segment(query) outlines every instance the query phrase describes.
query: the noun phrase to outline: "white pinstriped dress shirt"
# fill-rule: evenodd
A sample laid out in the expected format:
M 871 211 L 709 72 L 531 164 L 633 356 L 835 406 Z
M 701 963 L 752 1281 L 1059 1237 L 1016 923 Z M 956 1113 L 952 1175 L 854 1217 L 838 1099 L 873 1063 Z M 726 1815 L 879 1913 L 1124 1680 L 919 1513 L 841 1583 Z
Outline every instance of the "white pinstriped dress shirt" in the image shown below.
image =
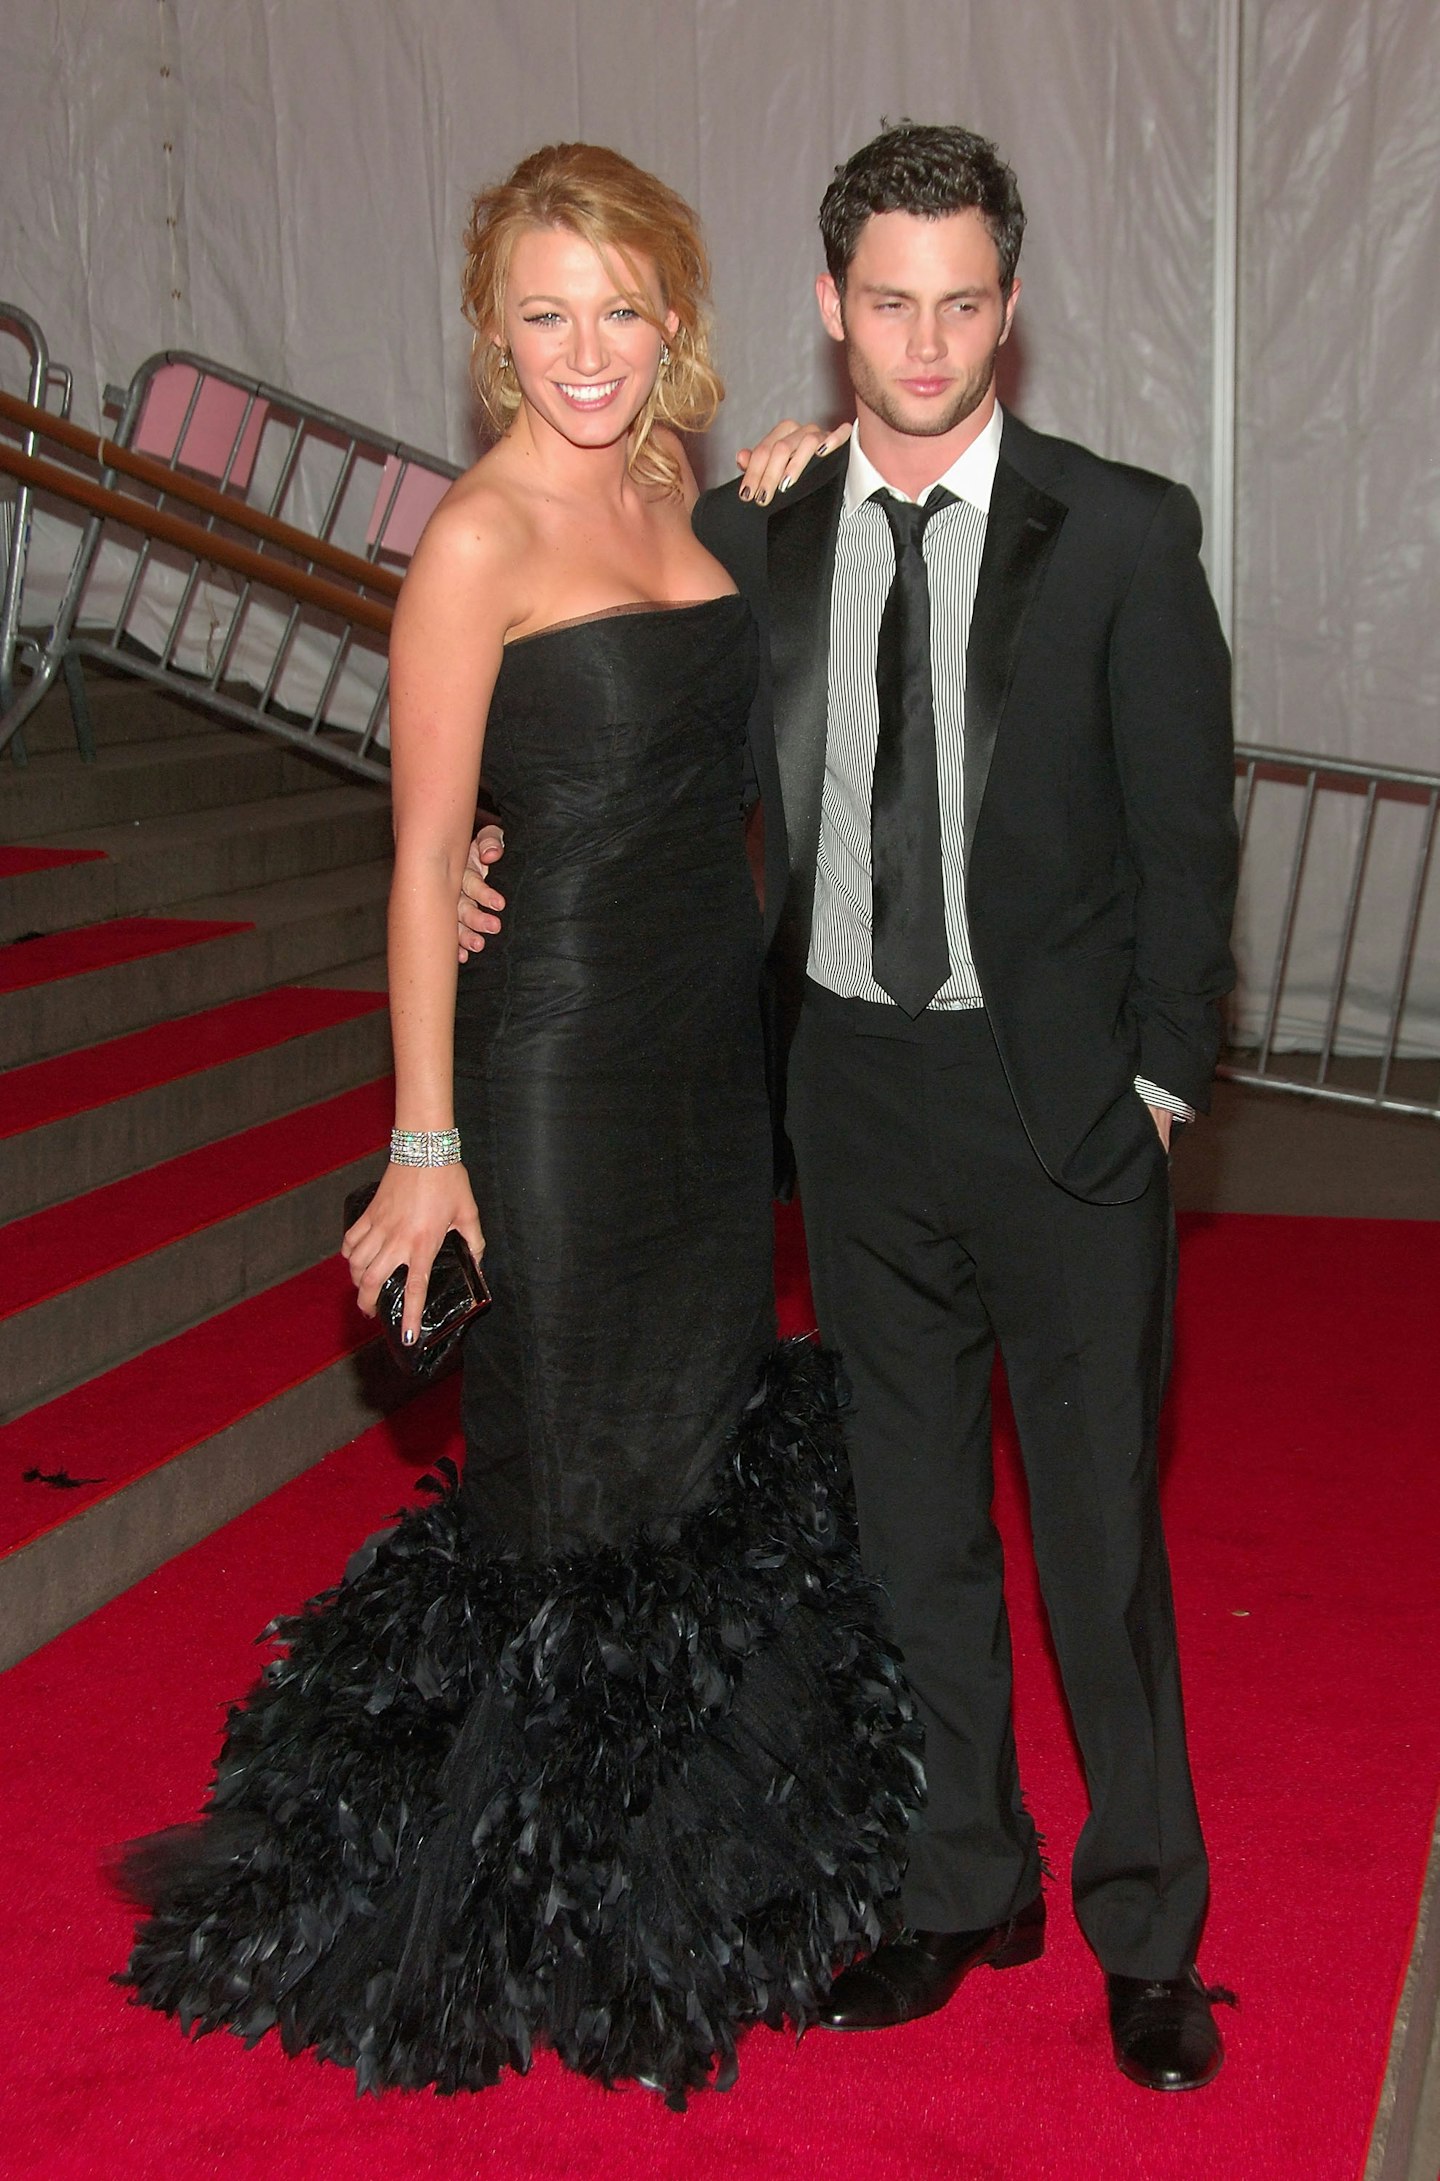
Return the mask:
M 853 435 L 838 534 L 832 593 L 827 742 L 808 975 L 838 996 L 894 1004 L 873 979 L 869 803 L 879 727 L 875 661 L 881 620 L 896 566 L 889 522 L 870 496 L 883 487 L 895 494 L 863 452 L 858 431 Z M 1002 415 L 998 403 L 984 429 L 938 481 L 957 501 L 937 511 L 925 526 L 922 545 L 932 601 L 932 665 L 949 976 L 930 1005 L 945 1010 L 984 1006 L 969 940 L 964 891 L 964 743 L 965 655 L 1001 438 Z M 1139 1076 L 1134 1085 L 1145 1100 L 1184 1119 L 1194 1118 L 1188 1104 Z

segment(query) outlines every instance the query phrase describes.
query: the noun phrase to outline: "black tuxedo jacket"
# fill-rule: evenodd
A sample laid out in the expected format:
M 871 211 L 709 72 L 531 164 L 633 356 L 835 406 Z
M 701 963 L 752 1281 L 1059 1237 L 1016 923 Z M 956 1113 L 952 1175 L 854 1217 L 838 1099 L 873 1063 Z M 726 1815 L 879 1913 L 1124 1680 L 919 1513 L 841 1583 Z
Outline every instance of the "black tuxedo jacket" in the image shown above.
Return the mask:
M 1204 1110 L 1219 1039 L 1218 1003 L 1234 981 L 1229 945 L 1236 862 L 1228 655 L 1198 556 L 1202 526 L 1187 489 L 1031 430 L 1006 413 L 967 651 L 964 766 L 966 900 L 970 939 L 985 1004 L 1018 1108 L 1038 1156 L 1057 1183 L 1093 1202 L 1124 1202 L 1141 1192 L 1153 1172 L 1156 1132 L 1132 1082 L 1138 1073 Z M 768 511 L 740 501 L 736 483 L 706 493 L 695 510 L 695 530 L 747 595 L 762 630 L 762 676 L 750 731 L 750 757 L 765 810 L 768 970 L 782 1051 L 798 1013 L 808 952 L 824 770 L 831 582 L 848 449 L 818 461 Z

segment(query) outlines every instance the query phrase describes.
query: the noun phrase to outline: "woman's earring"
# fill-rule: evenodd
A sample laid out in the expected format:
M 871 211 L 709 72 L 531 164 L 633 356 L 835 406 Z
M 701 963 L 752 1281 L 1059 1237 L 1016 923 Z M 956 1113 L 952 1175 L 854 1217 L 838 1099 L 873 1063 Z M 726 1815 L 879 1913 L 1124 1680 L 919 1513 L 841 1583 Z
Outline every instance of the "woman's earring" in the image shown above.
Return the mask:
M 671 359 L 671 354 L 668 344 L 662 341 L 659 363 L 659 368 L 662 372 L 668 369 Z
M 511 366 L 511 358 L 509 349 L 497 343 L 497 353 L 499 369 L 502 373 L 509 370 Z

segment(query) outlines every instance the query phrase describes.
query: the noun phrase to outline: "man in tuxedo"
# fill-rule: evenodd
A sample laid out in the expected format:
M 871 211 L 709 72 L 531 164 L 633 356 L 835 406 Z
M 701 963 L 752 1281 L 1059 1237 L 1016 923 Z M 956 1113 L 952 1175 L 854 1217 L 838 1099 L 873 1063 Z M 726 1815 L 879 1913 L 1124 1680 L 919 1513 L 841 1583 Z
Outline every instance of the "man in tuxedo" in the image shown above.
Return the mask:
M 900 1936 L 837 1980 L 827 2019 L 837 2030 L 895 2025 L 943 2005 L 972 1966 L 1032 1960 L 1044 1943 L 1039 1844 L 1017 1777 L 1000 1542 L 992 1521 L 990 1377 L 1000 1343 L 1027 1472 L 1037 1564 L 1091 1798 L 1072 1871 L 1076 1916 L 1106 1975 L 1116 2059 L 1151 2088 L 1198 2088 L 1219 2068 L 1221 2045 L 1195 1964 L 1208 1873 L 1188 1765 L 1155 1459 L 1176 1254 L 1166 1155 L 1171 1126 L 1206 1105 L 1225 991 L 1236 856 L 1227 654 L 1199 561 L 1199 512 L 1186 489 L 1028 429 L 995 403 L 994 361 L 1013 324 L 1023 213 L 1014 177 L 989 144 L 962 129 L 905 125 L 887 131 L 839 169 L 820 210 L 827 265 L 817 289 L 826 332 L 843 347 L 859 410 L 855 436 L 762 506 L 732 484 L 699 503 L 696 531 L 748 594 L 766 635 L 770 671 L 750 742 L 764 809 L 775 1010 L 788 1057 L 788 1105 L 821 1335 L 841 1352 L 853 1389 L 851 1444 L 864 1558 L 883 1585 L 925 1728 L 928 1806 L 912 1845 Z
M 749 751 L 765 814 L 769 997 L 822 1337 L 841 1352 L 853 1391 L 850 1441 L 864 1560 L 884 1588 L 926 1736 L 927 1810 L 913 1837 L 899 1935 L 837 1979 L 825 2020 L 838 2031 L 894 2026 L 936 2010 L 974 1968 L 1035 1960 L 1045 1937 L 1039 1842 L 1018 1781 L 1001 1543 L 992 1521 L 991 1363 L 1000 1344 L 1027 1472 L 1036 1558 L 1091 1800 L 1071 1872 L 1077 1918 L 1106 1975 L 1114 2055 L 1130 2078 L 1157 2089 L 1199 2088 L 1219 2069 L 1222 2047 L 1195 1960 L 1209 1880 L 1188 1765 L 1156 1468 L 1175 1258 L 1167 1153 L 1170 1127 L 1206 1105 L 1225 990 L 1235 862 L 1227 654 L 1199 562 L 1199 512 L 1185 488 L 1032 431 L 996 406 L 993 368 L 1012 324 L 1024 217 L 1013 174 L 987 142 L 962 129 L 904 124 L 864 146 L 837 173 L 820 210 L 827 266 L 817 285 L 825 331 L 842 346 L 857 400 L 856 435 L 774 495 L 746 480 L 704 496 L 695 529 L 749 597 L 766 641 Z

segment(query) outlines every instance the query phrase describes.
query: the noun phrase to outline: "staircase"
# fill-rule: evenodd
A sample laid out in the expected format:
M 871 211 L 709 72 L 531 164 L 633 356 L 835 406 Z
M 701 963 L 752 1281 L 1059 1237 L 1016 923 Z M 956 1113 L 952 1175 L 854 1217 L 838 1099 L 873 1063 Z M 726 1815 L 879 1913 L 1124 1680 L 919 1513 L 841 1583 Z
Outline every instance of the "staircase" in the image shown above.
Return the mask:
M 81 763 L 63 697 L 53 697 L 27 724 L 28 765 L 0 764 L 0 1554 L 0 1668 L 15 1661 L 365 1428 L 406 1394 L 354 1299 L 337 1250 L 343 1194 L 376 1170 L 392 1116 L 383 954 L 390 835 L 387 793 L 259 736 L 215 725 L 177 701 L 128 680 L 90 681 L 96 757 Z

